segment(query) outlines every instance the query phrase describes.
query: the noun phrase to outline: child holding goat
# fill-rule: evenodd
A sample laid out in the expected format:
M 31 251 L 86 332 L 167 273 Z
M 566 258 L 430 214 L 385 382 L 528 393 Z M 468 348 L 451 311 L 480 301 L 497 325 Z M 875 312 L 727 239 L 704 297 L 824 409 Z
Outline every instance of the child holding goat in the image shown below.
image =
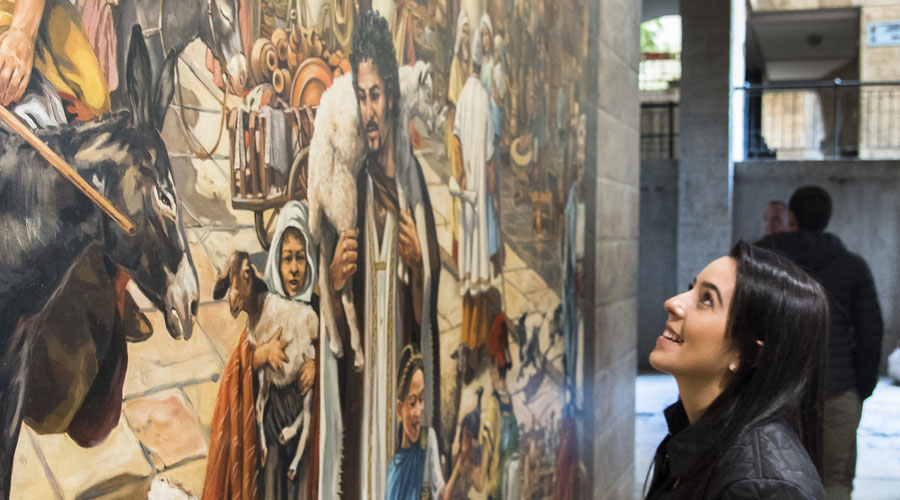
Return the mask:
M 324 475 L 323 490 L 335 489 L 339 464 L 336 460 L 319 469 L 319 444 L 322 439 L 329 456 L 340 457 L 340 408 L 324 400 L 336 401 L 335 393 L 324 399 L 322 390 L 336 393 L 336 369 L 332 355 L 320 360 L 318 325 L 318 299 L 313 292 L 316 281 L 316 247 L 308 245 L 307 207 L 298 202 L 288 202 L 279 215 L 265 273 L 262 279 L 246 252 L 234 252 L 216 285 L 214 299 L 226 296 L 233 316 L 247 312 L 247 328 L 225 370 L 213 420 L 204 498 L 286 498 L 291 499 L 318 498 L 319 477 Z M 239 485 L 228 475 L 235 468 L 243 472 Z M 324 403 L 326 422 L 320 422 L 320 406 Z M 325 383 L 318 373 L 324 373 L 332 384 Z M 239 436 L 230 435 L 239 430 Z

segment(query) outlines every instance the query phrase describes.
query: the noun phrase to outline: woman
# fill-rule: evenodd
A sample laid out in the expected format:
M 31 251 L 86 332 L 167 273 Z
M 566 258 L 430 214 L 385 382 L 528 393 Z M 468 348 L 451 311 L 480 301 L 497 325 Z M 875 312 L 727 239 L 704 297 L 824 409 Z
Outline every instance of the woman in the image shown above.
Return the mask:
M 828 321 L 827 303 L 821 286 L 787 260 L 773 253 L 740 241 L 727 256 L 714 261 L 699 274 L 690 290 L 664 302 L 669 317 L 649 361 L 656 369 L 673 375 L 678 383 L 680 400 L 664 411 L 670 431 L 657 450 L 647 499 L 778 499 L 824 499 L 824 491 L 817 470 L 821 462 L 821 372 Z
M 398 500 L 441 499 L 445 486 L 441 470 L 440 455 L 435 431 L 431 428 L 422 429 L 425 390 L 423 357 L 413 345 L 407 345 L 401 353 L 397 378 L 397 398 L 396 405 L 397 419 L 400 424 L 401 442 L 389 464 L 387 475 L 386 500 Z

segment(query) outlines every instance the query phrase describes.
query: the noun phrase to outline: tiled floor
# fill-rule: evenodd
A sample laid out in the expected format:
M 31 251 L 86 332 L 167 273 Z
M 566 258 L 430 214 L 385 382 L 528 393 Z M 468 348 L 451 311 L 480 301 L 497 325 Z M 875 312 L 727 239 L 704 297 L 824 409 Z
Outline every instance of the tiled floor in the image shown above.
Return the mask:
M 886 379 L 881 379 L 872 397 L 865 401 L 862 418 L 858 434 L 858 462 L 853 496 L 853 500 L 900 500 L 900 387 L 891 385 Z M 671 376 L 650 373 L 638 375 L 636 385 L 635 468 L 635 499 L 642 498 L 641 492 L 656 446 L 667 433 L 667 429 L 662 410 L 677 399 L 677 388 Z

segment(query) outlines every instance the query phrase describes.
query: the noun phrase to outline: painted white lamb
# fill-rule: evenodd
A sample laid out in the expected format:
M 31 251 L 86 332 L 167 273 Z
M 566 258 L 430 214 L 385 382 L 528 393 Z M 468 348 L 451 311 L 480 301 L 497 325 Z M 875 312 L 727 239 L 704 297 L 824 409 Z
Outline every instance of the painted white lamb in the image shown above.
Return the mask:
M 151 482 L 151 487 L 148 493 L 147 500 L 196 500 L 196 497 L 186 490 L 179 484 L 171 482 L 166 478 L 161 476 L 156 478 Z
M 248 314 L 247 339 L 254 346 L 262 345 L 279 335 L 285 343 L 284 352 L 288 359 L 284 363 L 283 371 L 279 372 L 267 364 L 257 371 L 259 387 L 256 405 L 257 426 L 259 433 L 262 463 L 265 463 L 267 447 L 263 423 L 264 412 L 271 386 L 284 387 L 298 382 L 300 367 L 305 360 L 315 360 L 315 350 L 313 342 L 317 337 L 319 324 L 317 315 L 311 306 L 305 303 L 286 299 L 268 291 L 246 252 L 237 251 L 230 258 L 215 286 L 213 297 L 218 300 L 227 294 L 231 313 L 236 318 L 242 310 Z M 281 430 L 278 441 L 284 445 L 300 432 L 297 449 L 288 471 L 289 478 L 293 480 L 307 443 L 311 416 L 313 391 L 309 391 L 303 398 L 302 410 L 290 425 Z
M 337 78 L 330 88 L 322 95 L 315 119 L 308 160 L 308 194 L 310 235 L 314 244 L 321 244 L 323 235 L 322 219 L 323 215 L 338 233 L 357 227 L 357 193 L 356 178 L 365 155 L 365 144 L 356 96 L 352 81 L 352 73 Z M 408 123 L 414 118 L 419 116 L 430 130 L 434 127 L 435 111 L 432 103 L 433 87 L 430 64 L 420 61 L 413 65 L 399 68 L 400 107 L 396 129 L 396 158 L 399 165 L 407 165 L 411 154 Z M 349 281 L 341 292 L 341 300 L 350 331 L 350 344 L 354 354 L 354 365 L 357 370 L 363 369 L 364 355 L 360 341 L 360 332 L 352 297 L 351 286 Z M 332 352 L 339 357 L 343 354 L 341 342 L 332 308 L 330 293 L 321 293 L 321 314 Z M 324 251 L 319 254 L 319 290 L 331 290 L 330 275 Z M 401 199 L 401 207 L 406 207 L 406 201 Z

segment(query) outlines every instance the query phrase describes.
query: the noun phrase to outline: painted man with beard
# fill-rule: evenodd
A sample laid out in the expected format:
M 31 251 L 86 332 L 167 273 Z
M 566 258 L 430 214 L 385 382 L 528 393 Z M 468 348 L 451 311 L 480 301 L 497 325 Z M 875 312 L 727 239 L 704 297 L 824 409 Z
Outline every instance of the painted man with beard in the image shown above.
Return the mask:
M 386 20 L 376 13 L 369 10 L 361 15 L 354 37 L 350 61 L 367 151 L 365 160 L 357 178 L 357 228 L 345 231 L 339 236 L 331 262 L 331 282 L 335 292 L 351 281 L 356 312 L 364 329 L 362 342 L 366 358 L 363 373 L 356 373 L 347 362 L 343 395 L 345 439 L 342 482 L 344 498 L 384 499 L 388 464 L 397 446 L 394 375 L 403 345 L 412 343 L 420 346 L 424 358 L 425 396 L 423 426 L 436 427 L 439 422 L 438 371 L 439 350 L 436 314 L 440 257 L 432 209 L 421 168 L 411 151 L 402 154 L 398 149 L 404 124 L 398 123 L 399 103 L 399 76 L 391 35 Z M 334 300 L 335 308 L 341 308 L 341 301 Z

